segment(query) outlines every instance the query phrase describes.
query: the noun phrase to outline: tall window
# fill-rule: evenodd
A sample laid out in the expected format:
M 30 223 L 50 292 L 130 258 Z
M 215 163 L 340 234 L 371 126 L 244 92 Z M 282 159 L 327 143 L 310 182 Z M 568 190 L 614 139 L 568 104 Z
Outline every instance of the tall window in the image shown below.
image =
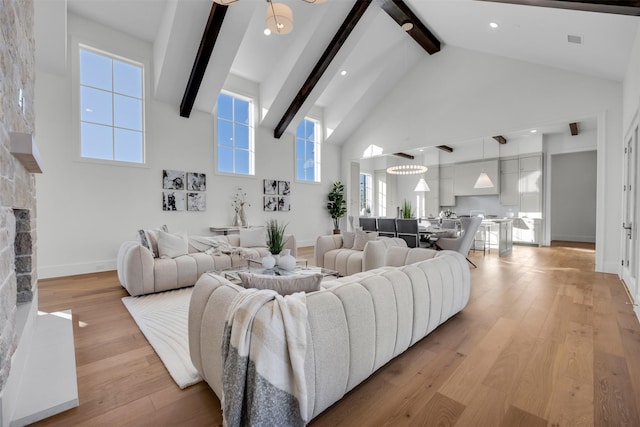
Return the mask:
M 79 52 L 80 86 L 80 127 L 81 157 L 87 158 L 137 163 L 144 163 L 144 122 L 143 65 L 84 47 L 81 47 Z
M 319 123 L 306 117 L 297 127 L 296 136 L 296 176 L 297 180 L 303 181 L 320 182 L 320 150 Z
M 372 197 L 372 176 L 369 174 L 360 174 L 360 215 L 371 215 Z
M 254 144 L 253 113 L 253 103 L 250 99 L 227 93 L 219 93 L 217 104 L 217 138 L 218 172 L 248 175 L 254 175 Z

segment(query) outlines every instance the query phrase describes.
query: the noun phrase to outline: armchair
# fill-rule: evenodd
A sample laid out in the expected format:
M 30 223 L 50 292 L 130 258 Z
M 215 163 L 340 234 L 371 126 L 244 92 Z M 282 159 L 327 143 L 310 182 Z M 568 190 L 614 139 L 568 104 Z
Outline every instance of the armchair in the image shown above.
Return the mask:
M 470 264 L 477 268 L 477 267 L 473 262 L 468 259 L 468 254 L 474 239 L 474 237 L 482 221 L 482 217 L 464 217 L 460 219 L 462 231 L 460 236 L 456 238 L 439 238 L 435 244 L 438 249 L 456 251 L 462 254 Z

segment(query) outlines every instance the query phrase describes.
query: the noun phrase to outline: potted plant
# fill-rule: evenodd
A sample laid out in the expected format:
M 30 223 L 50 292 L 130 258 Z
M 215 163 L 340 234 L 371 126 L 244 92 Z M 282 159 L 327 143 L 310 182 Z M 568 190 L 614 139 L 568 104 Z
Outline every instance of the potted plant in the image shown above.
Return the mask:
M 270 219 L 267 223 L 267 242 L 269 250 L 273 255 L 277 255 L 283 250 L 284 242 L 284 233 L 286 228 L 286 224 L 280 225 L 276 219 Z
M 405 200 L 404 201 L 401 210 L 401 217 L 405 219 L 409 219 L 413 216 L 411 203 L 409 201 Z
M 331 190 L 328 195 L 328 199 L 327 208 L 333 221 L 334 227 L 333 234 L 340 234 L 339 223 L 340 218 L 344 216 L 347 212 L 346 205 L 346 201 L 344 197 L 344 185 L 339 181 L 334 182 Z

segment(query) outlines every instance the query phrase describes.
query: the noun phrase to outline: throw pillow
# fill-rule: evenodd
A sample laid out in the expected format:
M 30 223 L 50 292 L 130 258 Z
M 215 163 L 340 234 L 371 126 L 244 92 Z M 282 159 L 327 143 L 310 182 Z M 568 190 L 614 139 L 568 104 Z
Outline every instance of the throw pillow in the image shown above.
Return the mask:
M 154 258 L 160 257 L 159 256 L 157 238 L 157 231 L 161 230 L 168 233 L 168 228 L 165 224 L 158 229 L 143 229 L 137 230 L 140 238 L 141 245 L 145 247 L 150 250 Z
M 256 247 L 267 247 L 266 237 L 266 233 L 265 228 L 261 227 L 255 228 L 240 228 L 239 232 L 240 238 L 240 246 L 245 248 Z
M 355 234 L 355 238 L 353 246 L 353 249 L 362 251 L 368 241 L 372 240 L 376 240 L 378 237 L 378 232 L 370 232 L 368 233 L 361 230 L 356 230 Z
M 172 234 L 160 230 L 157 232 L 158 240 L 158 247 L 160 258 L 175 258 L 179 256 L 186 255 L 188 252 L 188 241 L 187 234 L 183 232 Z
M 355 232 L 351 232 L 345 231 L 342 234 L 343 244 L 343 248 L 348 249 L 352 249 L 354 244 L 355 238 Z
M 242 282 L 243 288 L 269 289 L 273 290 L 284 296 L 298 292 L 311 292 L 320 290 L 320 285 L 323 276 L 321 274 L 305 275 L 294 275 L 284 276 L 266 275 L 243 272 L 238 272 L 239 276 Z

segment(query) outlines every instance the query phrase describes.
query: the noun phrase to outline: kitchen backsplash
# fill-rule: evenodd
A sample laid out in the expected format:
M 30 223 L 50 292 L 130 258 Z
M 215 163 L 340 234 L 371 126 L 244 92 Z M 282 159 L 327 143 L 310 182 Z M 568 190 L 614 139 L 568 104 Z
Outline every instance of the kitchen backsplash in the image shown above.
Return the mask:
M 456 196 L 456 207 L 450 207 L 458 216 L 463 215 L 467 215 L 480 213 L 484 213 L 484 215 L 494 215 L 498 217 L 509 217 L 518 216 L 518 206 L 507 206 L 501 205 L 499 195 L 488 195 L 484 196 Z

